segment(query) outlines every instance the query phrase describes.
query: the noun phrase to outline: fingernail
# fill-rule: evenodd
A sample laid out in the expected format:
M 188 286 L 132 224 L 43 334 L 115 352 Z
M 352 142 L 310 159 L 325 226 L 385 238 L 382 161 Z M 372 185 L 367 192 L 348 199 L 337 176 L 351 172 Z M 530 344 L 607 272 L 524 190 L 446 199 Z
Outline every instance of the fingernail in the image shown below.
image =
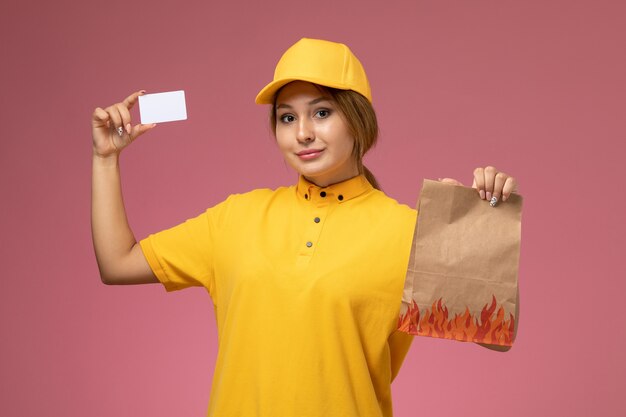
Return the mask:
M 494 196 L 490 200 L 490 205 L 491 207 L 495 207 L 498 201 L 498 198 Z
M 485 194 L 484 190 L 480 190 L 479 192 L 480 196 L 481 199 L 485 199 Z
M 146 90 L 140 90 L 140 93 L 145 94 L 146 92 Z
M 486 196 L 487 200 L 491 200 L 492 199 L 492 195 L 491 192 L 487 191 L 486 194 Z
M 502 199 L 503 202 L 507 200 L 507 196 L 505 194 L 504 196 L 503 194 Z
M 131 125 L 129 122 L 126 126 L 126 131 L 129 135 L 131 132 Z

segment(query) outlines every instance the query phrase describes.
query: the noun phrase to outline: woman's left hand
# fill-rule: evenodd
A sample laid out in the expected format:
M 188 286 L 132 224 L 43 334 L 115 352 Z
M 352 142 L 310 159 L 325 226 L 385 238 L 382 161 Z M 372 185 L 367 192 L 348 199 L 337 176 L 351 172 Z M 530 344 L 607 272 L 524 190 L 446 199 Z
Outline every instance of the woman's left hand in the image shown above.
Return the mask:
M 488 166 L 484 168 L 479 167 L 474 170 L 474 176 L 472 188 L 477 189 L 479 195 L 481 199 L 489 200 L 492 207 L 496 205 L 498 201 L 506 201 L 512 193 L 517 191 L 517 182 L 515 178 L 503 172 L 499 172 L 494 166 Z M 463 184 L 454 179 L 448 178 L 442 178 L 441 182 L 462 186 Z

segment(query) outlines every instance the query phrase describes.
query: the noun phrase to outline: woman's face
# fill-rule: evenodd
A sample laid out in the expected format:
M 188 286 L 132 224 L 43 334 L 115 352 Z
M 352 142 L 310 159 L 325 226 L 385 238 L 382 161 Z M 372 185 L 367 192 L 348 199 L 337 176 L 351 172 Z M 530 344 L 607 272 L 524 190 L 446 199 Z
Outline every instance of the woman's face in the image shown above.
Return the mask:
M 281 89 L 276 101 L 276 137 L 278 145 L 285 159 L 294 169 L 308 180 L 321 187 L 340 182 L 358 175 L 358 166 L 352 154 L 354 144 L 354 140 L 342 115 L 330 97 L 326 96 L 311 83 L 300 81 L 295 81 L 288 84 Z

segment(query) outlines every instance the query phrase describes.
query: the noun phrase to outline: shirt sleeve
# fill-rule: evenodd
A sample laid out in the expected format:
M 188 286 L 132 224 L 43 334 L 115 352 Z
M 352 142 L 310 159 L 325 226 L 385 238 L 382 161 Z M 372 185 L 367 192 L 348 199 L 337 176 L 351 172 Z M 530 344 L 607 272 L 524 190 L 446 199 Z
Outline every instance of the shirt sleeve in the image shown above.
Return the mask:
M 207 289 L 214 303 L 217 305 L 214 270 L 214 250 L 219 239 L 218 232 L 220 227 L 215 223 L 224 219 L 224 213 L 227 200 L 207 210 L 199 215 L 171 228 L 152 234 L 140 241 L 141 248 L 153 272 L 168 292 L 182 289 L 193 286 L 202 286 Z
M 388 340 L 391 357 L 391 382 L 395 379 L 398 374 L 415 336 L 396 330 L 391 335 Z

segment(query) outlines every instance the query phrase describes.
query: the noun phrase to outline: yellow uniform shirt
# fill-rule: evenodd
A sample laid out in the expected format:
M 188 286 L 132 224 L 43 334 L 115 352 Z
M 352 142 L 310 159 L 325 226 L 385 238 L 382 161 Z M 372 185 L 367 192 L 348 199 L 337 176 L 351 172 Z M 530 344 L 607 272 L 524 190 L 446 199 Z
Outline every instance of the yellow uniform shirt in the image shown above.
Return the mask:
M 373 188 L 364 176 L 358 176 L 322 189 L 301 177 L 297 185 L 274 190 L 264 189 L 233 195 L 200 215 L 170 229 L 151 235 L 140 242 L 150 266 L 168 291 L 194 286 L 205 286 L 213 300 L 218 332 L 218 353 L 208 409 L 208 416 L 231 417 L 369 417 L 392 416 L 391 385 L 414 337 L 396 330 L 417 212 Z

